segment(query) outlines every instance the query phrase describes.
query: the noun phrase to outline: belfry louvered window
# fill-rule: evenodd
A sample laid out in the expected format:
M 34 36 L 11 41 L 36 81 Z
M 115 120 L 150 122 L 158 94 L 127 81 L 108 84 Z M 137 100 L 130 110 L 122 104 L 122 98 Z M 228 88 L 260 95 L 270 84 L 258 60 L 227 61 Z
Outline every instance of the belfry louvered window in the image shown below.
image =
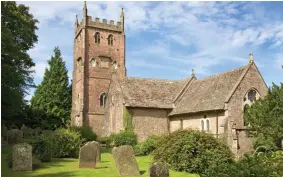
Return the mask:
M 106 93 L 102 93 L 99 98 L 99 101 L 100 107 L 105 107 L 106 101 L 106 97 L 107 97 Z
M 95 39 L 95 43 L 100 44 L 100 33 L 98 32 L 96 32 L 94 37 Z
M 111 33 L 108 37 L 108 45 L 113 46 L 113 35 Z

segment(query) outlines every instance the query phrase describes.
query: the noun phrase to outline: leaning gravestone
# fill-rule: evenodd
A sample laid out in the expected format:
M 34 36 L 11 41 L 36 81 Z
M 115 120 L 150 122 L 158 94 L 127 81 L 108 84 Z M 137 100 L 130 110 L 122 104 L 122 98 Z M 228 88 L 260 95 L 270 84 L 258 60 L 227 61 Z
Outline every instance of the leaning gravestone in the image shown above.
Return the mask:
M 139 168 L 136 160 L 134 155 L 134 151 L 132 147 L 133 146 L 125 145 L 124 146 L 116 147 L 113 148 L 112 153 L 115 160 L 116 167 L 118 168 L 119 174 L 121 176 L 140 176 Z
M 22 144 L 17 144 L 13 146 L 12 158 L 12 167 L 13 171 L 31 171 L 32 169 L 32 146 L 28 144 L 24 143 L 20 143 Z
M 84 146 L 80 148 L 79 157 L 79 168 L 95 168 L 96 164 L 96 159 L 97 153 L 94 149 L 96 148 L 96 145 L 90 142 L 87 142 Z
M 150 170 L 150 176 L 148 177 L 169 177 L 169 169 L 168 165 L 160 162 L 157 162 L 153 163 L 150 167 L 149 172 Z
M 7 143 L 11 145 L 14 144 L 22 142 L 23 136 L 23 134 L 21 130 L 16 129 L 12 129 L 13 130 L 9 130 L 7 133 Z

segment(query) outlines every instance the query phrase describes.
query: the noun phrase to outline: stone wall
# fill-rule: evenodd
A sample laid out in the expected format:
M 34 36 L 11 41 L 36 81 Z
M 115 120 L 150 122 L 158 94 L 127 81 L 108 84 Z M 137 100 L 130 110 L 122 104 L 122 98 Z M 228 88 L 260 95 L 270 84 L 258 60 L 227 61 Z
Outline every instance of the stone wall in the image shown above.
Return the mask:
M 243 152 L 247 152 L 251 150 L 252 146 L 252 139 L 249 138 L 245 136 L 244 127 L 243 111 L 244 103 L 245 105 L 244 98 L 247 93 L 251 88 L 256 90 L 258 94 L 260 94 L 260 98 L 264 98 L 267 93 L 268 89 L 263 80 L 254 63 L 252 63 L 249 69 L 246 74 L 241 81 L 235 91 L 232 95 L 228 103 L 228 113 L 229 111 L 228 119 L 229 123 L 228 130 L 229 128 L 230 130 L 233 125 L 237 129 L 238 137 L 237 136 L 238 141 L 238 145 L 237 150 L 232 150 L 233 152 L 237 152 L 241 154 L 243 154 Z M 231 149 L 233 142 L 232 144 L 233 139 L 232 135 L 229 130 L 228 133 L 228 143 Z M 230 122 L 234 124 L 230 124 L 230 123 Z
M 201 123 L 202 120 L 204 120 L 204 130 L 207 131 L 207 124 L 206 120 L 209 120 L 209 131 L 207 132 L 217 135 L 223 134 L 224 132 L 223 124 L 226 118 L 225 112 L 224 110 L 222 111 L 209 111 L 201 113 L 189 114 L 179 115 L 170 117 L 170 132 L 176 131 L 177 130 L 181 128 L 181 124 L 183 124 L 183 125 L 182 129 L 191 128 L 197 130 L 202 130 Z
M 139 141 L 144 141 L 148 136 L 153 135 L 160 135 L 165 133 L 169 133 L 169 121 L 167 116 L 168 114 L 168 110 L 164 109 L 160 109 L 140 108 L 128 108 L 129 112 L 131 112 L 131 113 L 133 117 L 134 131 L 137 135 L 138 142 Z

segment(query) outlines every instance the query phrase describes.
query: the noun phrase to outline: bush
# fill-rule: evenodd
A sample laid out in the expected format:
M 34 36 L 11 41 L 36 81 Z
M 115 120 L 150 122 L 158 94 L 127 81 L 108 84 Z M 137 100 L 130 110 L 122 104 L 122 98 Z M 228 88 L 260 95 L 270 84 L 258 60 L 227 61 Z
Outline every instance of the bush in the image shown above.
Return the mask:
M 271 156 L 270 153 L 258 153 L 260 154 L 252 155 L 245 155 L 245 157 L 241 160 L 237 162 L 234 162 L 230 164 L 226 163 L 227 164 L 221 164 L 218 166 L 211 166 L 207 169 L 199 176 L 204 177 L 212 177 L 210 176 L 219 177 L 231 177 L 229 176 L 238 177 L 247 177 L 251 176 L 258 177 L 281 177 L 283 176 L 283 172 L 282 163 L 283 154 L 278 156 L 279 153 L 273 153 Z M 281 159 L 280 161 L 276 161 L 278 160 L 277 158 Z
M 43 162 L 49 162 L 51 161 L 53 145 L 53 141 L 52 136 L 42 135 L 42 134 L 39 136 L 35 136 L 29 139 L 27 139 L 27 142 L 31 145 L 32 145 L 33 154 L 37 157 Z
M 114 135 L 113 133 L 108 136 L 106 136 L 99 138 L 98 142 L 99 141 L 101 144 L 105 144 L 106 148 L 110 148 L 112 143 L 114 142 L 115 133 Z
M 121 131 L 121 132 L 115 135 L 114 138 L 114 143 L 116 146 L 127 145 L 135 146 L 137 143 L 137 138 L 134 132 L 130 131 Z
M 81 135 L 81 139 L 82 137 L 84 142 L 89 141 L 96 141 L 97 137 L 97 136 L 93 131 L 91 128 L 91 127 L 86 126 L 78 127 L 74 127 L 76 126 L 72 127 L 71 126 L 71 130 L 73 130 L 79 132 Z
M 139 143 L 134 147 L 135 155 L 139 156 L 143 156 L 148 155 L 154 151 L 156 149 L 158 141 L 161 138 L 157 136 L 150 136 L 143 142 Z
M 53 135 L 53 156 L 56 157 L 74 157 L 74 158 L 78 157 L 80 146 L 82 143 L 81 134 L 76 131 L 74 131 L 70 129 L 66 129 L 60 128 L 55 131 Z
M 181 131 L 177 131 L 165 136 L 158 142 L 156 150 L 155 149 L 153 153 L 154 157 L 154 161 L 159 161 L 163 162 L 168 163 L 171 168 L 177 171 L 183 171 L 191 173 L 200 173 L 206 169 L 210 166 L 217 165 L 224 163 L 231 163 L 233 158 L 231 152 L 227 146 L 218 139 L 215 138 L 211 135 L 203 132 L 191 130 L 183 130 Z

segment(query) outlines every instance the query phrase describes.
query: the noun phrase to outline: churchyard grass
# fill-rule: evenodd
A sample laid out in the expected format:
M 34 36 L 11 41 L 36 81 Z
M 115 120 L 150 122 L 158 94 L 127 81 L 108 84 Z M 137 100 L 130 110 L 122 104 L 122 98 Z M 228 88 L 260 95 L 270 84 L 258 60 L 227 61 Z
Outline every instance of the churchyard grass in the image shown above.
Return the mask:
M 78 169 L 78 159 L 68 158 L 56 158 L 52 159 L 52 162 L 45 163 L 41 163 L 41 167 L 33 171 L 29 172 L 12 172 L 12 168 L 8 168 L 6 157 L 9 152 L 11 152 L 11 148 L 6 145 L 7 144 L 2 144 L 1 171 L 2 177 L 70 177 L 68 176 L 77 177 L 86 177 L 90 176 L 101 177 L 119 177 L 117 169 L 114 160 L 112 156 L 109 152 L 103 152 L 102 155 L 101 163 L 97 163 L 97 169 Z M 149 166 L 152 160 L 152 156 L 144 156 L 140 157 L 136 157 L 142 177 L 146 177 L 150 175 L 148 173 L 149 171 Z M 177 172 L 170 170 L 170 177 L 198 177 L 198 175 L 179 172 Z

